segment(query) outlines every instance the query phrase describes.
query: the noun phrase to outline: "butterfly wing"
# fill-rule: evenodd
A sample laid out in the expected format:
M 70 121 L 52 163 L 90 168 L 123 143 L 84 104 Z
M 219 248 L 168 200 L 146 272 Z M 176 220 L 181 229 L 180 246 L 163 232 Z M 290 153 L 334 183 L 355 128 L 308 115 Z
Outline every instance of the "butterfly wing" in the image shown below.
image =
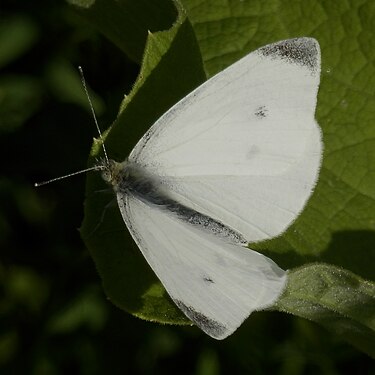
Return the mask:
M 317 180 L 322 151 L 320 130 L 314 118 L 320 74 L 320 50 L 316 40 L 309 38 L 297 38 L 269 45 L 253 52 L 209 80 L 179 102 L 156 122 L 134 148 L 129 159 L 157 176 L 161 176 L 171 198 L 213 218 L 240 232 L 251 242 L 273 237 L 283 232 L 299 214 L 311 193 Z
M 175 216 L 171 211 L 143 201 L 130 194 L 118 192 L 117 198 L 121 213 L 135 241 L 149 264 L 158 277 L 177 306 L 198 326 L 209 335 L 217 339 L 223 339 L 235 331 L 251 312 L 272 305 L 283 290 L 287 275 L 271 260 L 258 253 L 240 245 L 233 244 L 218 237 L 202 228 L 196 227 Z

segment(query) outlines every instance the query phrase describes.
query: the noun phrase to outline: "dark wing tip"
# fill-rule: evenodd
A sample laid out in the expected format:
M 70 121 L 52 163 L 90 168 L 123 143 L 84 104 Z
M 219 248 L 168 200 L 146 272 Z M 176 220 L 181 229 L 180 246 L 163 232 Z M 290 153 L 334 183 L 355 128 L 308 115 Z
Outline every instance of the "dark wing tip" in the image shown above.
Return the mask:
M 214 320 L 195 310 L 192 306 L 188 306 L 183 302 L 181 300 L 173 299 L 176 304 L 184 314 L 196 324 L 200 328 L 206 333 L 213 338 L 220 340 L 226 338 L 230 333 L 227 328 L 222 324 Z
M 312 74 L 320 73 L 320 49 L 318 41 L 316 39 L 307 37 L 290 39 L 267 45 L 259 49 L 258 52 L 262 55 L 274 59 L 281 59 L 291 64 L 296 64 L 308 68 Z

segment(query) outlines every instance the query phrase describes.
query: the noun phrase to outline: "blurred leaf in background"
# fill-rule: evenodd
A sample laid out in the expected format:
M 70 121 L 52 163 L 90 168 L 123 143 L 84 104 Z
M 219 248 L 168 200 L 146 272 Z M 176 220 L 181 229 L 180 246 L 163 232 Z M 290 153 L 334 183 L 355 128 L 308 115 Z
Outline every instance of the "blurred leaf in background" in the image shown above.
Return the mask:
M 85 1 L 21 3 L 4 0 L 0 22 L 0 137 L 2 168 L 0 187 L 1 298 L 0 303 L 0 372 L 6 374 L 66 374 L 138 373 L 223 374 L 227 373 L 276 374 L 367 374 L 374 373 L 374 365 L 369 357 L 318 325 L 302 318 L 276 312 L 254 313 L 235 334 L 223 342 L 217 342 L 207 337 L 196 328 L 155 324 L 137 319 L 109 303 L 100 286 L 99 271 L 106 293 L 112 301 L 137 315 L 177 322 L 183 318 L 166 296 L 136 247 L 124 240 L 125 228 L 115 208 L 106 215 L 101 231 L 107 234 L 107 241 L 88 244 L 96 262 L 95 267 L 77 232 L 83 218 L 84 175 L 35 190 L 32 183 L 86 168 L 92 138 L 97 136 L 76 67 L 82 65 L 103 130 L 116 119 L 108 138 L 108 147 L 113 158 L 123 159 L 147 127 L 177 100 L 205 79 L 203 69 L 209 77 L 261 45 L 289 37 L 315 36 L 321 44 L 323 60 L 322 83 L 318 99 L 317 118 L 323 129 L 326 150 L 322 174 L 314 196 L 300 219 L 281 239 L 258 247 L 287 269 L 318 261 L 347 269 L 338 274 L 335 268 L 295 269 L 290 291 L 280 302 L 279 310 L 288 311 L 288 303 L 298 295 L 298 283 L 318 301 L 316 292 L 329 290 L 325 285 L 348 285 L 348 292 L 356 294 L 356 287 L 365 292 L 364 286 L 373 276 L 374 244 L 374 174 L 371 168 L 374 155 L 374 59 L 375 7 L 371 0 L 356 0 L 351 3 L 295 0 L 291 1 L 182 1 L 189 19 L 174 1 Z M 112 195 L 98 192 L 88 195 L 93 215 L 85 218 L 88 229 Z M 88 176 L 88 192 L 105 187 L 99 176 Z M 360 323 L 373 324 L 371 305 L 365 303 Z M 111 247 L 119 238 L 124 247 Z M 371 335 L 365 348 L 371 348 Z M 310 287 L 308 281 L 321 288 Z

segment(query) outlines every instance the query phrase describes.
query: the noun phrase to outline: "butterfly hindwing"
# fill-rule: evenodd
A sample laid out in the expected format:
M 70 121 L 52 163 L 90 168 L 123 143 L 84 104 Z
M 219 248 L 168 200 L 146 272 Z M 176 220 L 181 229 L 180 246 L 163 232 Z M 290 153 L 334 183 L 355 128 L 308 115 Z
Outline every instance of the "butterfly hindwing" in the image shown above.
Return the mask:
M 267 307 L 273 304 L 283 289 L 286 281 L 286 273 L 271 260 L 256 252 L 237 244 L 232 243 L 191 224 L 168 210 L 140 200 L 131 194 L 118 193 L 117 198 L 121 213 L 134 239 L 145 258 L 176 304 L 189 318 L 205 332 L 216 339 L 223 339 L 235 331 L 251 312 Z

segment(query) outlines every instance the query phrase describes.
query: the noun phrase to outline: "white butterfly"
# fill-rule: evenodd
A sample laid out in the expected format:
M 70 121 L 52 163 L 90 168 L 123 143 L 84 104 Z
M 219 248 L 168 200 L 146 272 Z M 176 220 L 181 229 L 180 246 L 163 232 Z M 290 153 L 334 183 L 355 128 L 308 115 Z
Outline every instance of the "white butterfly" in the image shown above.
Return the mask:
M 140 140 L 126 160 L 120 163 L 108 159 L 93 168 L 102 170 L 103 178 L 113 186 L 123 219 L 137 245 L 173 300 L 186 316 L 213 338 L 223 339 L 232 334 L 253 311 L 266 308 L 274 304 L 284 290 L 287 278 L 286 272 L 268 258 L 246 247 L 248 243 L 267 239 L 280 235 L 298 216 L 312 192 L 318 177 L 322 153 L 321 131 L 314 118 L 320 75 L 320 51 L 318 42 L 311 38 L 296 38 L 268 45 L 249 54 L 200 86 L 165 113 Z
M 104 179 L 114 187 L 122 216 L 135 242 L 173 300 L 186 316 L 213 338 L 222 339 L 233 333 L 252 312 L 270 306 L 278 299 L 286 284 L 287 274 L 270 259 L 246 247 L 247 243 L 268 239 L 281 234 L 297 217 L 311 194 L 317 180 L 322 154 L 321 132 L 314 118 L 320 74 L 320 51 L 318 42 L 311 38 L 297 38 L 268 45 L 249 54 L 200 86 L 179 102 L 160 118 L 141 139 L 124 162 L 107 161 L 100 165 Z

